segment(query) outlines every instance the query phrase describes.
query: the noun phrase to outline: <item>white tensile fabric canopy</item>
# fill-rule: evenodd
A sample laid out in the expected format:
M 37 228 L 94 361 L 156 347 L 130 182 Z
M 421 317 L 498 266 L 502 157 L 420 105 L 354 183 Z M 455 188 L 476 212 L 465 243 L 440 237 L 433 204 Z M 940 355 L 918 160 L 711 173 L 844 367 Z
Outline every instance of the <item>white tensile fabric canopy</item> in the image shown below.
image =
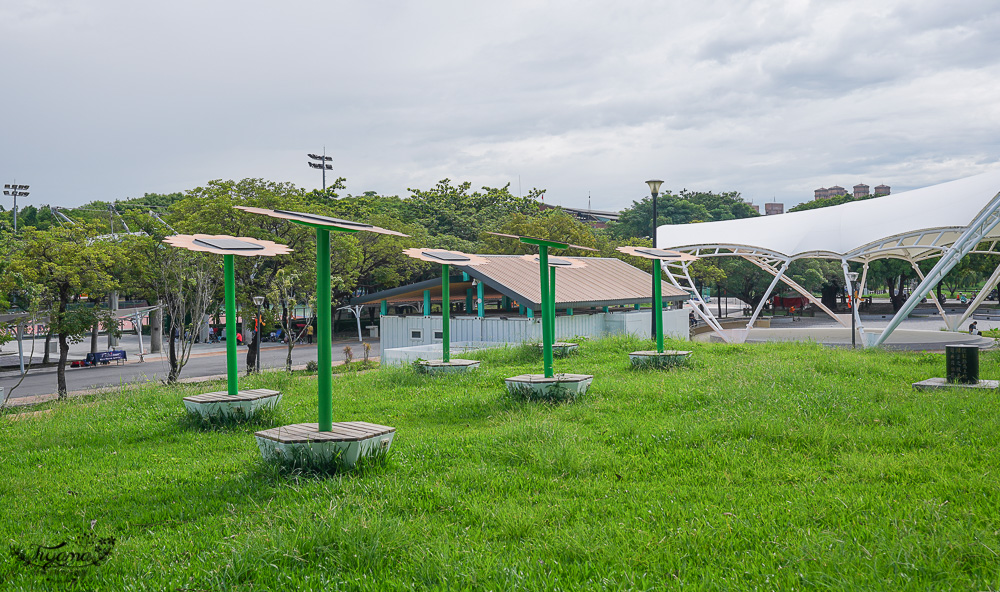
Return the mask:
M 657 228 L 657 247 L 687 252 L 700 257 L 738 256 L 747 260 L 774 276 L 773 281 L 744 329 L 727 334 L 707 309 L 694 286 L 686 263 L 665 265 L 665 269 L 672 283 L 691 292 L 695 311 L 727 341 L 744 339 L 778 281 L 783 281 L 823 311 L 845 323 L 806 290 L 784 275 L 791 261 L 804 258 L 840 259 L 849 291 L 855 279 L 849 271 L 849 261 L 863 264 L 860 285 L 863 291 L 870 261 L 885 258 L 901 259 L 910 263 L 921 282 L 904 306 L 879 335 L 860 333 L 866 345 L 880 345 L 927 293 L 968 253 L 1000 253 L 1000 170 L 975 176 L 893 195 L 800 212 L 725 221 L 679 225 L 664 225 Z M 961 318 L 952 318 L 938 305 L 939 312 L 949 328 L 954 331 L 968 318 L 990 290 L 1000 282 L 999 267 Z M 931 258 L 938 259 L 933 269 L 924 276 L 916 263 Z M 853 311 L 856 323 L 861 326 L 856 306 Z M 987 246 L 982 250 L 975 250 L 980 243 Z
M 888 257 L 919 260 L 939 256 L 941 248 L 951 246 L 980 214 L 990 206 L 1000 192 L 1000 170 L 989 173 L 892 195 L 813 210 L 727 221 L 661 226 L 657 229 L 657 247 L 686 251 L 719 247 L 742 247 L 784 258 L 830 258 L 862 261 Z M 984 239 L 1000 238 L 1000 229 L 993 229 Z

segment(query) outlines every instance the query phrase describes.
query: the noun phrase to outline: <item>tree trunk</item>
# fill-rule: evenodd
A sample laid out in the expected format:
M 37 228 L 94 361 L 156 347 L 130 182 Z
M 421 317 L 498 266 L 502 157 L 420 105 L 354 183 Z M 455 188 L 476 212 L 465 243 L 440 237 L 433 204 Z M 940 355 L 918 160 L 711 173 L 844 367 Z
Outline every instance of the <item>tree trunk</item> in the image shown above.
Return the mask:
M 894 312 L 898 312 L 902 307 L 905 302 L 903 291 L 905 281 L 904 277 L 901 275 L 887 281 L 887 285 L 891 303 Z
M 57 368 L 57 390 L 59 399 L 66 399 L 68 391 L 66 381 L 66 362 L 68 358 L 69 348 L 68 340 L 66 334 L 59 333 L 59 360 Z
M 50 350 L 52 334 L 51 325 L 49 325 L 46 335 L 44 348 L 43 359 L 42 363 L 47 365 L 50 361 Z
M 98 350 L 97 345 L 98 341 L 99 327 L 99 323 L 95 320 L 91 333 L 91 353 L 96 354 Z
M 162 336 L 163 318 L 162 309 L 156 309 L 150 313 L 150 353 L 158 353 L 162 352 Z M 158 298 L 153 304 L 159 306 L 160 302 Z
M 169 352 L 169 371 L 167 380 L 168 384 L 172 384 L 177 381 L 179 374 L 179 370 L 177 362 L 176 347 L 176 338 L 175 331 L 172 327 L 169 332 L 168 342 Z

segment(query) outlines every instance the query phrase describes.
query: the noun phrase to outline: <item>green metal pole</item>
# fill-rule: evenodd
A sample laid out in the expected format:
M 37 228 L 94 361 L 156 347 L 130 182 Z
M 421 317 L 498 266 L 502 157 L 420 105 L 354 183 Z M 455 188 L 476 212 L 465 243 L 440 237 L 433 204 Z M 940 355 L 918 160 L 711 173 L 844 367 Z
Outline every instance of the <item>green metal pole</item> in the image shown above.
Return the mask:
M 332 430 L 332 346 L 331 323 L 331 282 L 330 259 L 330 230 L 323 228 L 317 228 L 317 258 L 316 262 L 317 278 L 317 294 L 318 352 L 318 426 L 320 432 L 328 432 Z
M 485 310 L 484 293 L 484 285 L 482 281 L 477 284 L 477 317 L 482 318 L 484 317 Z
M 556 281 L 556 268 L 551 266 L 549 275 L 550 279 L 549 289 L 550 297 L 550 308 L 552 312 L 550 322 L 550 333 L 552 337 L 553 343 L 556 341 L 555 320 L 554 321 L 555 316 L 556 288 L 555 279 Z
M 442 265 L 442 339 L 443 361 L 446 363 L 450 362 L 450 293 L 449 270 L 449 265 Z
M 527 318 L 534 318 L 534 313 L 533 309 L 527 308 L 526 310 L 526 314 Z
M 653 301 L 653 313 L 655 317 L 656 344 L 658 353 L 663 353 L 664 349 L 663 339 L 662 312 L 662 304 L 661 265 L 660 261 L 656 259 L 653 263 L 654 290 Z
M 552 348 L 553 340 L 552 328 L 554 323 L 550 324 L 549 315 L 553 315 L 554 311 L 549 292 L 549 271 L 547 245 L 539 245 L 539 255 L 541 291 L 542 322 L 543 336 L 543 359 L 544 377 L 549 378 L 554 377 Z
M 234 254 L 223 255 L 224 265 L 225 297 L 226 323 L 227 383 L 228 395 L 235 396 L 238 392 L 237 336 L 238 330 L 236 320 L 235 287 Z
M 380 313 L 383 317 L 388 315 L 388 301 L 384 299 L 381 303 L 380 309 Z
M 423 309 L 423 316 L 427 317 L 431 316 L 431 299 L 429 290 L 424 290 L 423 295 L 423 300 L 424 304 Z

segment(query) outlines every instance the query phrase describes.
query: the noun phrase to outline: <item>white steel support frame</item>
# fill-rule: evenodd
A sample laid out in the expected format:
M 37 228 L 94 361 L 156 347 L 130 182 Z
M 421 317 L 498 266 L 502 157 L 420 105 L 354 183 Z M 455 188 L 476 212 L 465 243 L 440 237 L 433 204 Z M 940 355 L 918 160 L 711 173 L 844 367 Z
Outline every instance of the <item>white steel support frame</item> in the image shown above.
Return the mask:
M 974 313 L 978 308 L 986 299 L 991 290 L 1000 282 L 1000 266 L 993 273 L 959 319 L 956 322 L 954 328 L 949 327 L 954 331 L 958 330 Z
M 847 326 L 844 320 L 827 307 L 818 299 L 806 289 L 790 278 L 782 275 L 781 280 L 787 285 L 804 297 L 812 304 L 824 312 L 843 326 Z M 753 263 L 763 270 L 769 273 L 773 276 L 777 276 L 779 271 L 765 259 L 762 257 L 748 256 L 744 255 L 743 258 Z
M 357 329 L 359 338 L 359 342 L 363 343 L 363 339 L 360 318 L 361 313 L 364 307 L 363 305 L 349 305 L 347 306 L 340 307 L 336 310 L 341 310 L 346 309 L 352 312 L 356 319 L 357 325 Z
M 787 270 L 791 261 L 790 259 L 783 259 L 779 270 L 774 276 L 770 284 L 758 304 L 747 324 L 746 329 L 750 330 L 778 282 Z
M 882 332 L 876 339 L 872 339 L 870 345 L 877 346 L 883 344 L 889 336 L 938 282 L 966 255 L 974 250 L 977 246 L 1000 222 L 1000 194 L 997 194 L 964 231 L 948 248 L 944 249 L 940 259 L 922 281 Z
M 711 312 L 694 283 L 689 272 L 689 262 L 673 262 L 663 261 L 663 268 L 672 285 L 693 295 L 688 302 L 696 314 L 700 318 L 726 343 L 731 343 L 732 339 L 725 332 L 718 320 Z M 654 265 L 662 263 L 659 261 L 653 261 Z
M 937 298 L 932 295 L 932 299 L 940 315 L 946 326 L 950 331 L 954 331 L 955 327 L 952 323 L 953 319 L 950 319 L 938 300 Z M 925 279 L 923 274 L 916 262 L 912 260 L 908 260 L 921 282 Z M 936 287 L 940 282 L 934 286 Z

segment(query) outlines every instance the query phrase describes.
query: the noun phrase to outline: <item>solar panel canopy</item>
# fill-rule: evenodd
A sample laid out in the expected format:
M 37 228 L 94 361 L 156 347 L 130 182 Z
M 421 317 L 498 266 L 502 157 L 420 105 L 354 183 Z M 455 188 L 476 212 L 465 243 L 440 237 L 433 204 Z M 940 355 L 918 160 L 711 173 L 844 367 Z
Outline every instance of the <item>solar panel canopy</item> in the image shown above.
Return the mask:
M 198 238 L 193 241 L 195 244 L 223 250 L 237 251 L 258 250 L 264 250 L 264 245 L 232 238 Z

